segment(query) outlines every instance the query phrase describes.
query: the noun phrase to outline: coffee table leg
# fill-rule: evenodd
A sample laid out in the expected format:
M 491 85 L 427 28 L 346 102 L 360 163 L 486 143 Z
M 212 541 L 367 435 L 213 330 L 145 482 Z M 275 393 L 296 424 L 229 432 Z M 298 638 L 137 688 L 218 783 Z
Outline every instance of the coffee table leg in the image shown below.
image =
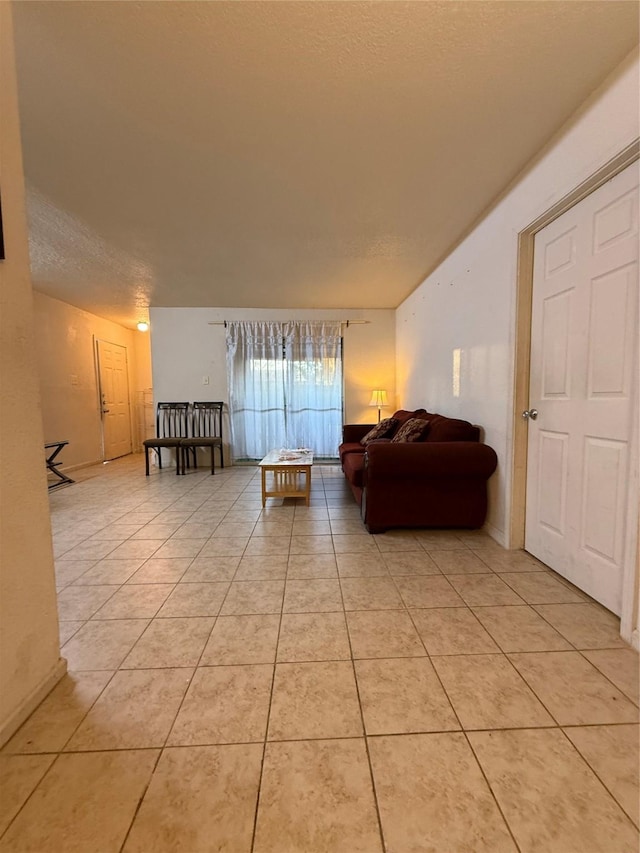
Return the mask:
M 261 474 L 262 496 L 262 506 L 264 509 L 266 502 L 266 494 L 265 496 L 266 488 L 266 471 L 265 467 L 261 467 Z
M 310 506 L 310 499 L 311 471 L 311 467 L 307 465 L 306 470 L 306 506 Z

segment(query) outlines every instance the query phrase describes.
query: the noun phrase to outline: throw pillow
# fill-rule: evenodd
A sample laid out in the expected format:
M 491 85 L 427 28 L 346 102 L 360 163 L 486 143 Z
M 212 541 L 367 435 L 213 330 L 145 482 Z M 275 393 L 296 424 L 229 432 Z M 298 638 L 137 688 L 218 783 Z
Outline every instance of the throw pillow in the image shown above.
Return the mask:
M 365 448 L 367 444 L 373 440 L 383 438 L 391 435 L 398 425 L 398 421 L 392 417 L 381 420 L 377 425 L 375 425 L 361 440 L 360 442 Z
M 411 418 L 402 425 L 392 439 L 392 443 L 409 442 L 418 442 L 425 438 L 429 428 L 429 421 L 422 418 Z

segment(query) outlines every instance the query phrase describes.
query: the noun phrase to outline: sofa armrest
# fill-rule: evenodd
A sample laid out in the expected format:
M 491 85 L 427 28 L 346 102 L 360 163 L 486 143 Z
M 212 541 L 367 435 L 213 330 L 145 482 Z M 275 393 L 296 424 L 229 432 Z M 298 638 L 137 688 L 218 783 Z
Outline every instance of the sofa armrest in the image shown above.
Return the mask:
M 353 443 L 358 442 L 373 428 L 374 424 L 345 424 L 343 427 L 343 434 L 342 443 Z
M 375 443 L 367 445 L 365 481 L 368 485 L 375 481 L 394 479 L 417 480 L 427 478 L 464 478 L 475 477 L 488 479 L 497 467 L 497 457 L 495 451 L 487 445 L 475 442 L 457 442 Z

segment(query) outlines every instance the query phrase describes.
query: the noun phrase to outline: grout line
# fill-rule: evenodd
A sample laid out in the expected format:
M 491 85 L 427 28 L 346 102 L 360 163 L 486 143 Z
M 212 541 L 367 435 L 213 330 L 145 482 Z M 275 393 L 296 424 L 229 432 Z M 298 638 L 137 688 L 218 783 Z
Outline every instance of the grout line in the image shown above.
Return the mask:
M 250 850 L 253 852 L 256 838 L 260 800 L 268 739 L 269 727 L 274 691 L 277 663 L 277 655 L 282 623 L 286 590 L 286 578 L 283 589 L 276 640 L 274 651 L 274 658 L 272 669 L 271 685 L 265 727 L 262 755 L 260 766 L 260 773 L 256 798 Z
M 475 751 L 466 731 L 463 730 L 463 734 L 471 752 L 482 775 L 499 812 L 510 835 L 517 850 L 521 851 L 522 849 L 516 840 L 514 833 L 500 804 L 487 776 L 478 756 Z
M 619 800 L 601 777 L 599 773 L 580 749 L 569 737 L 565 729 L 568 728 L 585 728 L 582 726 L 570 726 L 562 727 L 559 728 L 571 747 L 597 779 L 624 815 L 637 830 L 639 828 L 638 824 L 628 814 L 621 804 Z M 637 723 L 624 724 L 627 725 L 633 725 L 637 728 Z
M 201 661 L 211 637 L 221 610 L 231 587 L 231 582 L 228 582 L 227 590 L 219 607 L 218 612 L 215 616 L 201 617 L 165 617 L 168 618 L 213 618 L 213 622 L 210 630 L 208 633 L 195 666 L 191 667 L 182 667 L 185 669 L 191 669 L 192 671 L 181 700 L 178 705 L 171 724 L 167 727 L 167 731 L 163 745 L 160 749 L 157 760 L 144 791 L 141 796 L 136 807 L 133 817 L 120 850 L 123 851 L 145 796 L 156 770 L 161 757 L 167 747 L 169 738 L 184 704 L 196 674 L 200 665 Z M 181 577 L 183 577 L 189 567 L 197 557 L 197 554 L 191 560 L 185 571 Z M 167 667 L 167 669 L 175 669 L 179 667 Z M 233 574 L 237 573 L 238 566 Z M 148 626 L 142 636 L 145 634 Z M 138 640 L 134 646 L 137 645 Z
M 588 659 L 584 653 L 586 651 L 614 651 L 618 649 L 575 649 L 588 664 L 589 664 L 604 678 L 624 697 L 636 707 L 639 707 L 639 702 L 631 697 L 621 688 L 594 663 Z
M 533 695 L 555 723 L 558 728 L 561 724 L 548 706 L 538 694 L 534 688 L 527 679 L 523 673 L 522 674 L 511 659 L 508 653 L 503 653 L 503 655 L 517 675 L 524 683 Z M 540 654 L 557 654 L 557 652 L 543 652 Z M 539 654 L 534 652 L 529 654 Z M 522 654 L 520 653 L 511 653 L 514 654 Z
M 140 529 L 147 524 L 151 524 L 163 514 L 173 512 L 185 512 L 190 511 L 188 516 L 183 520 L 172 534 L 163 541 L 166 542 L 173 538 L 178 531 L 186 524 L 195 522 L 189 520 L 198 512 L 204 512 L 207 504 L 211 507 L 211 512 L 222 513 L 220 517 L 215 520 L 215 526 L 206 541 L 211 541 L 216 530 L 224 521 L 227 517 L 229 513 L 245 511 L 248 513 L 252 512 L 256 507 L 251 505 L 258 503 L 260 491 L 257 487 L 258 480 L 256 471 L 247 479 L 244 477 L 233 480 L 234 474 L 226 471 L 218 472 L 219 476 L 216 482 L 212 484 L 203 474 L 193 481 L 187 484 L 180 483 L 181 489 L 179 493 L 174 491 L 176 484 L 167 482 L 161 483 L 146 484 L 146 488 L 140 488 L 134 492 L 135 498 L 140 501 L 117 519 L 110 519 L 102 529 L 116 523 L 126 524 L 127 515 L 135 512 L 151 514 L 151 519 L 144 524 L 140 526 Z M 344 604 L 344 598 L 342 586 L 342 581 L 346 579 L 338 573 L 337 578 L 340 590 L 342 601 L 342 610 L 328 611 L 329 612 L 342 612 L 347 628 L 347 634 L 351 658 L 351 664 L 356 686 L 365 746 L 368 761 L 374 799 L 376 810 L 378 817 L 378 824 L 383 845 L 384 847 L 384 840 L 382 835 L 381 822 L 379 807 L 369 749 L 368 739 L 379 737 L 399 737 L 410 736 L 416 734 L 434 734 L 439 732 L 409 733 L 391 733 L 376 735 L 367 735 L 364 720 L 364 715 L 358 682 L 355 668 L 356 666 L 356 660 L 380 660 L 380 658 L 364 658 L 358 659 L 354 658 L 348 626 L 348 613 L 353 612 L 365 612 L 373 614 L 380 612 L 407 612 L 416 631 L 421 643 L 425 650 L 426 655 L 414 656 L 401 656 L 397 658 L 389 658 L 389 660 L 408 659 L 412 660 L 421 659 L 425 657 L 430 661 L 447 699 L 452 708 L 455 718 L 460 722 L 458 716 L 446 690 L 439 677 L 433 662 L 432 658 L 447 657 L 451 657 L 448 655 L 431 655 L 428 650 L 425 642 L 415 626 L 414 618 L 414 614 L 420 611 L 427 612 L 433 609 L 459 609 L 464 607 L 473 614 L 475 619 L 491 637 L 491 633 L 483 626 L 473 609 L 482 609 L 483 607 L 506 606 L 517 607 L 528 606 L 547 623 L 547 620 L 525 600 L 516 604 L 502 605 L 493 602 L 489 605 L 475 605 L 471 606 L 464 601 L 455 607 L 451 606 L 434 608 L 426 607 L 414 607 L 407 605 L 400 594 L 401 606 L 390 609 L 376 610 L 365 609 L 361 611 L 346 611 Z M 322 476 L 317 480 L 321 484 L 324 496 L 324 503 L 312 503 L 311 509 L 323 507 L 325 514 L 321 519 L 304 513 L 298 503 L 292 505 L 293 512 L 290 514 L 288 510 L 289 504 L 283 504 L 282 508 L 288 511 L 283 515 L 291 524 L 289 532 L 289 553 L 286 557 L 287 563 L 287 573 L 284 580 L 284 589 L 279 612 L 278 634 L 276 639 L 275 656 L 273 667 L 271 686 L 271 690 L 269 696 L 269 707 L 267 713 L 267 719 L 263 744 L 263 755 L 261 764 L 260 777 L 254 815 L 254 824 L 252 842 L 252 849 L 255 842 L 255 836 L 257 825 L 258 812 L 264 768 L 264 761 L 268 739 L 268 729 L 272 705 L 274 689 L 276 669 L 279 663 L 288 663 L 286 662 L 277 660 L 277 653 L 283 620 L 284 614 L 284 599 L 286 594 L 287 582 L 290 580 L 314 580 L 317 578 L 301 578 L 299 579 L 289 578 L 289 564 L 290 552 L 294 528 L 296 519 L 306 521 L 328 521 L 329 525 L 329 530 L 332 531 L 332 522 L 341 521 L 339 515 L 342 509 L 352 505 L 352 501 L 348 505 L 341 502 L 338 490 L 326 489 L 325 484 L 331 483 L 333 486 L 336 478 L 326 478 Z M 121 671 L 131 671 L 131 668 L 123 666 L 124 661 L 130 653 L 145 635 L 152 622 L 162 619 L 168 620 L 178 618 L 213 618 L 213 623 L 203 647 L 195 667 L 136 667 L 135 670 L 146 669 L 152 669 L 156 670 L 165 669 L 193 669 L 194 676 L 198 668 L 204 668 L 201 662 L 206 648 L 210 640 L 212 633 L 219 618 L 226 618 L 219 615 L 223 607 L 233 583 L 243 583 L 243 581 L 235 581 L 237 576 L 241 562 L 244 557 L 250 541 L 255 537 L 256 528 L 261 520 L 271 520 L 263 515 L 264 511 L 260 509 L 257 520 L 254 522 L 251 535 L 248 537 L 230 581 L 216 581 L 207 583 L 229 583 L 221 604 L 218 613 L 215 617 L 161 617 L 156 615 L 150 619 L 147 616 L 148 624 L 143 633 L 135 642 L 116 670 L 114 671 L 110 668 L 105 671 L 112 671 L 112 675 L 102 689 L 72 734 L 69 738 L 66 743 L 68 743 L 84 720 L 86 719 L 88 713 L 110 683 L 116 672 Z M 116 476 L 115 477 L 113 467 L 108 473 L 106 469 L 103 473 L 114 475 L 108 482 L 108 488 L 98 489 L 95 479 L 89 479 L 85 481 L 80 481 L 79 486 L 86 485 L 86 489 L 83 491 L 82 496 L 84 500 L 92 497 L 97 500 L 112 500 L 112 496 L 117 493 L 116 489 L 128 488 L 128 480 L 129 472 L 133 466 L 127 468 L 123 474 Z M 66 531 L 70 534 L 74 527 L 74 523 L 77 526 L 83 523 L 90 524 L 90 516 L 81 514 L 76 511 L 67 510 L 65 503 L 70 499 L 68 492 L 66 496 L 61 492 L 57 497 L 57 501 L 52 501 L 52 505 L 62 505 L 61 513 L 65 513 L 64 517 L 67 522 L 66 527 L 57 533 L 62 538 Z M 571 742 L 565 730 L 564 729 L 598 727 L 604 725 L 610 728 L 617 726 L 634 725 L 629 723 L 619 722 L 620 723 L 594 724 L 578 724 L 567 726 L 553 725 L 534 727 L 529 726 L 517 727 L 511 727 L 508 729 L 498 729 L 498 731 L 518 730 L 552 730 L 561 728 L 565 737 Z M 173 746 L 167 746 L 167 742 L 176 719 L 182 707 L 187 694 L 190 688 L 189 684 L 183 696 L 177 712 L 174 721 L 169 728 L 164 747 L 160 748 L 154 770 L 149 778 L 149 785 L 161 756 L 164 751 L 176 748 L 184 748 L 179 745 Z M 446 574 L 439 570 L 439 576 L 433 573 L 430 575 L 393 575 L 387 566 L 387 574 L 380 577 L 391 577 L 395 587 L 399 592 L 399 589 L 397 581 L 401 578 L 414 577 L 429 577 L 442 576 L 446 577 L 451 587 L 454 588 L 449 578 L 450 575 L 455 575 L 455 573 L 448 573 Z M 498 576 L 505 584 L 511 588 L 509 583 L 504 579 L 504 575 L 514 574 L 522 574 L 522 572 L 498 572 L 489 565 L 490 556 L 486 554 L 486 559 L 487 571 L 480 574 Z M 571 647 L 568 651 L 576 651 L 595 668 L 597 672 L 610 682 L 613 683 L 598 667 L 586 658 L 585 651 L 601 651 L 602 647 L 595 649 L 586 650 L 578 649 L 571 641 L 567 640 Z M 536 693 L 530 686 L 525 678 L 517 669 L 513 663 L 508 657 L 508 653 L 504 652 L 498 643 L 499 650 L 490 654 L 500 654 L 508 659 L 511 665 L 536 698 L 545 707 Z M 456 550 L 471 550 L 472 554 L 474 548 L 481 550 L 481 543 L 461 542 L 461 545 Z M 106 555 L 97 559 L 89 558 L 94 562 L 77 580 L 89 572 L 100 562 L 104 560 L 109 560 L 112 550 Z M 301 742 L 319 740 L 327 740 L 327 738 L 301 738 L 299 739 L 282 739 L 272 741 L 275 743 L 300 740 Z M 377 552 L 380 556 L 384 564 L 386 565 L 385 555 L 388 555 L 394 551 L 381 551 L 378 540 L 374 539 Z M 56 559 L 64 562 L 65 558 L 68 562 L 74 559 L 68 556 L 68 552 L 74 549 L 80 542 L 74 544 Z M 425 553 L 429 557 L 431 552 L 425 548 L 421 540 L 417 539 L 416 544 L 415 552 Z M 461 725 L 460 728 L 471 748 L 473 750 L 466 732 L 469 731 L 496 731 L 496 728 L 486 729 L 465 730 Z M 146 788 L 138 802 L 135 813 L 125 840 L 128 836 L 146 792 Z M 187 568 L 179 580 L 175 583 L 174 590 L 179 582 L 186 585 L 190 582 L 181 580 L 197 557 L 192 557 Z M 55 765 L 62 751 L 51 753 L 41 753 L 46 755 L 53 754 L 55 757 L 51 765 L 42 778 L 44 778 L 52 767 Z M 156 558 L 155 553 L 144 559 L 140 567 L 133 572 L 132 575 L 141 569 L 149 559 L 170 559 L 168 558 Z M 95 623 L 103 623 L 114 620 L 99 620 L 92 618 L 84 622 L 84 624 Z M 36 785 L 34 789 L 20 809 L 18 813 L 20 813 L 32 795 L 34 791 L 38 789 L 42 781 L 42 779 Z M 136 584 L 128 584 L 129 579 L 118 586 L 118 590 L 115 591 L 110 598 L 120 589 L 126 586 L 136 586 Z M 597 774 L 575 746 L 571 744 L 573 747 L 598 778 Z M 215 663 L 210 666 L 247 666 L 251 664 L 217 664 Z M 114 551 L 122 541 L 130 541 L 135 534 L 132 534 L 124 540 L 117 540 L 117 544 L 114 545 Z M 220 559 L 227 559 L 222 555 L 217 555 L 210 558 L 202 558 L 205 559 L 210 559 L 214 562 Z M 226 489 L 230 484 L 241 486 L 239 491 Z M 99 531 L 95 531 L 87 535 L 81 542 L 91 539 Z M 85 625 L 81 625 L 65 642 L 69 642 L 81 629 Z M 197 507 L 192 509 L 188 504 L 190 503 L 194 504 L 201 496 L 202 498 Z M 64 754 L 86 754 L 90 751 L 72 751 Z M 480 768 L 494 798 L 493 791 L 481 766 Z M 120 750 L 92 750 L 95 752 L 116 752 Z M 452 656 L 467 656 L 471 657 L 473 653 L 462 653 Z M 333 740 L 353 740 L 353 737 L 346 738 L 330 738 Z M 290 663 L 312 663 L 317 661 L 293 661 Z M 560 636 L 565 637 L 555 626 L 550 625 Z M 90 584 L 77 584 L 78 587 L 85 587 L 96 586 Z M 531 652 L 541 654 L 549 654 L 554 652 L 550 651 Z M 344 520 L 348 521 L 353 519 L 351 514 L 347 514 Z M 214 523 L 213 521 L 207 521 L 203 520 L 201 523 L 209 525 Z M 440 549 L 434 546 L 430 551 L 446 550 L 451 549 Z M 145 504 L 152 504 L 145 510 L 137 507 L 144 507 Z M 337 564 L 337 556 L 334 548 L 333 557 Z M 320 612 L 325 611 L 300 611 L 301 613 Z M 75 580 L 68 585 L 64 587 L 65 589 L 75 584 Z M 532 568 L 530 573 L 542 573 Z M 590 604 L 593 602 L 587 601 L 580 602 L 580 604 Z M 93 541 L 107 542 L 116 540 L 95 540 Z M 329 514 L 333 512 L 336 513 L 335 519 Z M 180 507 L 186 503 L 187 505 L 183 511 Z M 89 670 L 75 670 L 78 671 L 99 671 L 94 669 Z M 511 830 L 508 823 L 505 818 L 505 822 L 510 832 Z M 480 763 L 474 751 L 474 756 L 479 765 Z M 318 489 L 315 497 L 319 497 L 320 489 Z M 322 535 L 332 535 L 332 542 L 334 542 L 333 535 L 333 531 L 329 534 Z M 504 820 L 504 816 L 498 804 L 498 808 Z M 333 575 L 330 579 L 335 580 L 337 575 Z M 254 614 L 238 614 L 239 616 L 252 615 Z M 614 685 L 624 696 L 626 694 Z M 158 747 L 150 747 L 147 749 L 158 749 Z M 93 489 L 92 493 L 88 493 L 89 488 Z M 443 730 L 450 734 L 452 730 Z M 477 555 L 484 562 L 482 555 Z M 294 534 L 297 536 L 303 536 L 304 534 Z M 343 663 L 345 659 L 337 659 Z M 313 558 L 314 554 L 306 555 Z M 69 621 L 84 621 L 82 620 L 66 620 Z M 15 818 L 14 816 L 10 825 L 12 825 Z M 312 502 L 315 496 L 312 492 Z M 271 507 L 276 510 L 281 507 Z M 468 576 L 465 572 L 461 576 Z M 248 741 L 248 743 L 255 743 L 255 741 Z M 246 583 L 256 582 L 250 580 Z M 193 581 L 190 583 L 196 583 L 200 581 Z M 618 803 L 615 797 L 613 797 L 614 801 Z M 258 560 L 262 555 L 257 555 Z M 241 503 L 244 499 L 247 503 Z M 152 506 L 155 500 L 156 506 Z M 368 579 L 366 575 L 362 579 Z M 560 649 L 557 653 L 563 653 Z M 551 714 L 551 720 L 555 719 Z M 306 534 L 312 536 L 317 534 Z M 95 516 L 95 509 L 92 514 Z M 133 540 L 136 541 L 146 541 L 144 540 Z M 148 487 L 153 485 L 153 489 Z M 163 508 L 158 508 L 161 504 Z M 277 515 L 272 517 L 277 519 Z M 105 602 L 99 606 L 104 606 Z M 145 749 L 136 747 L 135 749 Z M 32 754 L 41 754 L 39 753 L 29 753 Z M 617 649 L 621 647 L 612 647 Z M 252 500 L 255 496 L 256 500 Z
M 150 773 L 146 784 L 138 799 L 137 803 L 128 828 L 122 843 L 119 849 L 119 853 L 123 853 L 124 850 L 132 829 L 152 781 L 160 761 L 164 753 L 164 748 L 159 748 L 156 760 Z
M 42 783 L 57 763 L 62 753 L 54 753 L 54 759 L 44 772 L 29 794 L 25 799 L 5 828 L 0 834 L 0 841 L 7 834 L 12 826 L 24 810 L 31 799 Z
M 381 850 L 384 851 L 388 850 L 384 837 L 380 807 L 379 803 L 368 740 L 361 695 L 355 665 L 355 660 L 353 656 L 353 651 L 347 616 L 347 612 L 344 606 L 344 598 L 340 575 L 338 579 L 341 597 L 343 602 L 343 611 L 351 658 L 351 667 L 353 675 L 360 715 L 364 744 L 370 776 L 371 787 L 377 819 L 378 828 L 381 844 Z

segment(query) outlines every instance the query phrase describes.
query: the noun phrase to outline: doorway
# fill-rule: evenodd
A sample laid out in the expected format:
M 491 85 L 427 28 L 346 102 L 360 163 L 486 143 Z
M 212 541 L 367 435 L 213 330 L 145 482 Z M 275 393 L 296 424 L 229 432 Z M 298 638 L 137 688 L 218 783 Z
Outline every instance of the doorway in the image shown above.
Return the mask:
M 638 287 L 637 278 L 638 223 L 637 218 L 638 146 L 636 142 L 520 234 L 514 423 L 514 451 L 511 547 L 524 547 L 622 617 L 621 635 L 631 641 L 637 536 L 637 384 Z M 522 411 L 538 409 L 537 419 L 522 420 Z M 569 422 L 555 419 L 568 414 Z
M 525 549 L 618 615 L 621 611 L 625 553 L 625 515 L 629 500 L 631 449 L 637 371 L 634 366 L 637 332 L 638 257 L 638 168 L 630 166 L 536 234 L 534 251 L 525 540 Z
M 98 369 L 100 402 L 103 436 L 103 455 L 105 462 L 131 453 L 132 447 L 127 355 L 126 347 L 104 341 L 98 339 L 96 346 Z

